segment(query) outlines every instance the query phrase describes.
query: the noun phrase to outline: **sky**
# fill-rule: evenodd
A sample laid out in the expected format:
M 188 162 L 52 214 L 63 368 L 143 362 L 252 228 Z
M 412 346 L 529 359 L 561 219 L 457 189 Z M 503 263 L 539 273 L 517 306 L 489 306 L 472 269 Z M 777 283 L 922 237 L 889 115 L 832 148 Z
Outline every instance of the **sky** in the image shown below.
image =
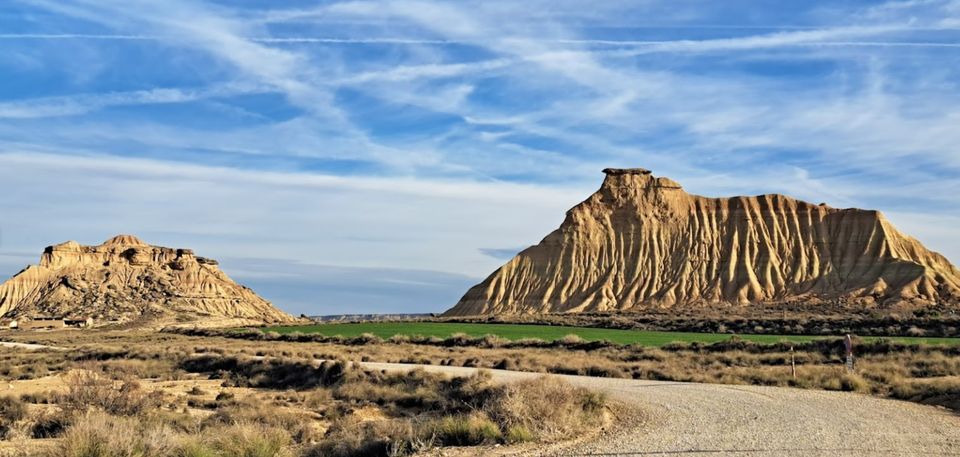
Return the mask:
M 711 196 L 782 193 L 817 203 L 882 210 L 895 225 L 958 263 L 960 251 L 960 0 L 846 1 L 769 1 L 607 0 L 587 3 L 577 0 L 403 0 L 327 2 L 279 0 L 5 0 L 0 7 L 0 278 L 38 261 L 42 247 L 69 240 L 95 245 L 118 233 L 133 233 L 151 244 L 188 248 L 219 261 L 226 272 L 292 314 L 440 312 L 520 249 L 536 243 L 560 224 L 567 210 L 599 188 L 604 167 L 643 167 L 681 182 L 689 192 Z

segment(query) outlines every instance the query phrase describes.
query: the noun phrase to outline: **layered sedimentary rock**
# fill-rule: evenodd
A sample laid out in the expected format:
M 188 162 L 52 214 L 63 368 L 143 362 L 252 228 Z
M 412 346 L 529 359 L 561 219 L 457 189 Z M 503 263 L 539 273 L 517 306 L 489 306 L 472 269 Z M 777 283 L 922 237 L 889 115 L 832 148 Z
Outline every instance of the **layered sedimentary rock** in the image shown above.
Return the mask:
M 879 211 L 835 208 L 807 203 L 780 194 L 751 197 L 709 198 L 686 193 L 678 183 L 642 169 L 608 169 L 601 189 L 569 211 L 561 226 L 535 246 L 526 249 L 469 291 L 446 315 L 464 315 L 631 310 L 648 307 L 705 306 L 718 303 L 739 306 L 772 302 L 839 300 L 857 306 L 913 306 L 957 302 L 960 295 L 960 273 L 946 258 L 925 248 L 920 242 L 897 231 Z
M 0 286 L 0 317 L 28 317 L 46 315 L 70 318 L 93 318 L 98 322 L 125 322 L 144 318 L 173 317 L 183 320 L 210 318 L 235 318 L 254 322 L 280 323 L 294 320 L 249 289 L 236 283 L 220 270 L 216 261 L 197 256 L 190 250 L 151 246 L 132 236 L 122 235 L 113 238 L 98 246 L 84 246 L 72 241 L 46 248 L 38 265 L 28 267 Z

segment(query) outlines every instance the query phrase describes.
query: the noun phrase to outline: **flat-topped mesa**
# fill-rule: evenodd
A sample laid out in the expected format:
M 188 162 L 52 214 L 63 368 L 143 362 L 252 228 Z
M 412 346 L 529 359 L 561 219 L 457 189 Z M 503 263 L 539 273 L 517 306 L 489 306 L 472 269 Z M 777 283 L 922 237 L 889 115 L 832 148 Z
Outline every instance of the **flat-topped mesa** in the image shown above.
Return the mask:
M 606 169 L 604 183 L 598 191 L 567 212 L 564 222 L 537 245 L 523 251 L 483 281 L 469 290 L 448 315 L 600 311 L 687 306 L 748 306 L 761 303 L 839 301 L 858 307 L 924 306 L 937 303 L 960 304 L 960 273 L 947 259 L 900 232 L 878 211 L 832 208 L 824 204 L 816 205 L 775 193 L 751 197 L 709 198 L 687 193 L 670 178 L 656 177 L 647 169 Z
M 39 266 L 29 267 L 0 286 L 0 315 L 29 316 L 36 314 L 93 317 L 100 321 L 129 321 L 148 315 L 154 316 L 173 315 L 179 319 L 200 316 L 243 319 L 251 323 L 278 323 L 295 321 L 292 317 L 278 310 L 247 288 L 235 283 L 219 269 L 215 260 L 195 256 L 192 250 L 152 246 L 131 235 L 119 235 L 99 245 L 84 246 L 72 241 L 48 247 L 43 252 Z

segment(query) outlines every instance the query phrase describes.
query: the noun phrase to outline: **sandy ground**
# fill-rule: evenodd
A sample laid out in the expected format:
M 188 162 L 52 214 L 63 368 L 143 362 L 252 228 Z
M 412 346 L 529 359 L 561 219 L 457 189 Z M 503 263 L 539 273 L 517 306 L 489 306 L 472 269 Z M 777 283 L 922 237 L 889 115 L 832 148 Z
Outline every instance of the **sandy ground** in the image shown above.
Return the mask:
M 738 386 L 567 376 L 560 376 L 568 382 L 607 393 L 612 399 L 643 409 L 645 418 L 585 442 L 559 448 L 517 451 L 529 455 L 585 456 L 614 455 L 659 456 L 868 456 L 960 455 L 960 416 L 944 409 L 850 393 L 753 386 Z M 497 381 L 506 382 L 540 376 L 532 373 L 489 370 Z M 439 366 L 422 366 L 425 370 L 453 375 L 469 375 L 476 370 L 471 368 Z M 419 366 L 381 363 L 362 363 L 367 368 L 389 370 L 408 370 Z

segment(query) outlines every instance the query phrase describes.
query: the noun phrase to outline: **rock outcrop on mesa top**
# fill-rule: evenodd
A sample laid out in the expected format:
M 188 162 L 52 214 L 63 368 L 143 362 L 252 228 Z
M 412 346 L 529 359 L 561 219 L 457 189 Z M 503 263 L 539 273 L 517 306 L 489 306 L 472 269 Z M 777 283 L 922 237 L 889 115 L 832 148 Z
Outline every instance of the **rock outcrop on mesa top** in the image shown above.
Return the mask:
M 197 256 L 189 249 L 174 249 L 148 245 L 134 236 L 122 235 L 113 238 L 98 246 L 86 246 L 70 241 L 46 248 L 38 265 L 28 267 L 0 286 L 0 317 L 57 316 L 67 318 L 93 318 L 98 323 L 174 318 L 178 321 L 212 321 L 226 318 L 255 323 L 279 323 L 295 321 L 292 317 L 281 311 L 249 289 L 236 283 L 220 270 L 216 261 Z
M 925 248 L 920 242 L 897 231 L 878 210 L 840 209 L 807 203 L 780 194 L 751 197 L 711 198 L 688 194 L 677 182 L 642 169 L 607 169 L 602 187 L 588 199 L 570 210 L 561 226 L 535 246 L 526 249 L 464 295 L 457 305 L 446 313 L 451 316 L 502 314 L 633 310 L 682 306 L 747 306 L 760 303 L 837 300 L 859 307 L 916 306 L 957 302 L 960 295 L 960 273 L 946 258 Z

